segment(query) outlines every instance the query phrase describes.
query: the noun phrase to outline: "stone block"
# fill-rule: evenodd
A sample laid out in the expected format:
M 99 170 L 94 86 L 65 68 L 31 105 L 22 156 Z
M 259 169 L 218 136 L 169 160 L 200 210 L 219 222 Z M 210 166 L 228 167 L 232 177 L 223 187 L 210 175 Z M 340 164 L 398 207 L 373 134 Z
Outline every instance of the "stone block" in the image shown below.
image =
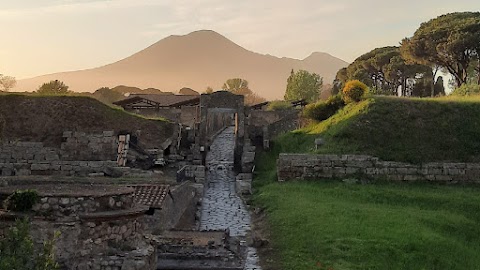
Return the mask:
M 202 160 L 198 159 L 194 159 L 196 160 L 193 160 L 193 165 L 202 165 Z
M 368 175 L 377 175 L 378 173 L 378 169 L 376 168 L 370 167 L 365 169 L 365 173 Z
M 48 163 L 35 163 L 31 165 L 31 170 L 34 171 L 45 171 L 50 169 L 50 164 Z
M 244 152 L 242 158 L 242 162 L 245 163 L 250 163 L 254 162 L 255 156 L 255 152 Z
M 251 185 L 251 181 L 243 180 L 237 180 L 236 183 L 236 192 L 239 194 L 244 195 L 248 195 L 252 194 Z
M 116 167 L 107 167 L 103 170 L 103 174 L 104 172 L 105 176 L 107 176 L 116 178 L 121 177 L 124 175 L 124 171 L 123 170 Z
M 104 131 L 103 134 L 104 137 L 111 137 L 115 135 L 115 132 L 112 130 L 108 130 L 110 131 Z
M 421 176 L 417 175 L 405 175 L 403 180 L 406 181 L 415 181 L 422 180 L 425 179 Z
M 438 181 L 449 181 L 453 180 L 452 176 L 446 175 L 435 175 L 435 180 Z
M 34 160 L 37 161 L 44 161 L 45 159 L 45 154 L 43 153 L 36 153 L 34 156 Z
M 392 174 L 388 174 L 390 175 L 387 175 L 387 180 L 392 181 L 400 181 L 404 180 L 404 179 L 403 175 Z
M 194 173 L 194 177 L 197 178 L 205 178 L 206 175 L 205 170 L 196 170 Z
M 348 174 L 354 174 L 360 172 L 360 168 L 356 168 L 349 167 L 345 168 L 345 173 Z
M 61 171 L 71 171 L 72 170 L 72 166 L 70 165 L 61 165 Z
M 349 167 L 360 168 L 372 167 L 373 165 L 373 163 L 369 161 L 347 161 L 345 164 L 345 166 Z
M 15 174 L 18 176 L 26 176 L 31 175 L 31 171 L 30 169 L 22 168 L 20 169 L 18 169 Z
M 339 177 L 346 175 L 346 169 L 343 167 L 334 167 L 333 170 L 333 174 L 336 176 L 341 176 Z
M 480 170 L 480 163 L 467 163 L 466 166 L 467 169 L 473 169 Z
M 449 169 L 448 170 L 448 175 L 464 175 L 465 173 L 465 169 L 451 168 Z
M 407 174 L 412 175 L 421 174 L 421 168 L 419 167 L 413 167 L 411 168 L 407 168 Z
M 79 132 L 77 131 L 73 133 L 73 137 L 79 138 L 81 137 L 85 137 L 86 135 L 86 133 L 84 132 Z
M 2 168 L 0 169 L 1 175 L 2 176 L 13 176 L 14 174 L 14 170 L 9 168 Z
M 88 167 L 93 169 L 97 169 L 103 167 L 103 164 L 101 162 L 95 161 L 89 161 L 88 163 Z
M 335 167 L 344 167 L 346 162 L 347 161 L 341 160 L 335 160 L 331 161 L 332 166 Z
M 439 168 L 432 168 L 428 169 L 428 174 L 434 175 L 438 175 L 443 174 L 443 169 Z

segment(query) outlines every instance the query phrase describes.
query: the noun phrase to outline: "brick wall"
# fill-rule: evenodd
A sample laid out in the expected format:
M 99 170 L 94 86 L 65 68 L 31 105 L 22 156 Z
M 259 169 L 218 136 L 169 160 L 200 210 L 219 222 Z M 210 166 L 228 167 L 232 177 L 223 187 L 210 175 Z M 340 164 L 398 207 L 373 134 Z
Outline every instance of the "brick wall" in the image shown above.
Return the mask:
M 321 155 L 299 154 L 280 154 L 277 164 L 278 181 L 283 181 L 299 179 L 343 178 L 352 177 L 371 179 L 376 179 L 394 181 L 425 181 L 448 182 L 476 183 L 480 181 L 480 163 L 450 163 L 434 162 L 417 165 L 399 162 L 383 161 L 375 157 L 364 155 Z

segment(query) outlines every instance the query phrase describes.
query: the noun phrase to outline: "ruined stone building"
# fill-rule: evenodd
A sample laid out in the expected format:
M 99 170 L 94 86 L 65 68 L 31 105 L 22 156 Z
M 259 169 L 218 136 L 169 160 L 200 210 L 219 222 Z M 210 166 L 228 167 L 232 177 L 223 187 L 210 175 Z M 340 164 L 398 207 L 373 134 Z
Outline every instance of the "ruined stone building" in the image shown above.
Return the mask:
M 195 262 L 202 263 L 209 262 L 213 265 L 236 265 L 237 269 L 245 263 L 244 253 L 247 247 L 238 239 L 230 237 L 229 230 L 201 231 L 199 223 L 202 219 L 201 202 L 212 179 L 206 179 L 216 170 L 228 170 L 228 192 L 250 194 L 256 146 L 255 140 L 265 141 L 278 134 L 298 126 L 298 110 L 272 112 L 245 107 L 243 97 L 223 90 L 211 94 L 193 95 L 133 95 L 116 103 L 126 111 L 148 117 L 165 118 L 168 122 L 137 117 L 110 108 L 92 99 L 70 97 L 36 98 L 17 98 L 16 112 L 41 119 L 52 119 L 39 126 L 34 119 L 15 124 L 15 119 L 26 117 L 12 114 L 14 110 L 0 101 L 0 113 L 7 115 L 5 129 L 0 132 L 0 200 L 4 200 L 16 190 L 35 189 L 41 197 L 28 215 L 33 225 L 31 232 L 38 246 L 58 229 L 62 234 L 55 245 L 57 258 L 63 269 L 87 270 L 102 269 L 170 269 L 157 264 L 157 259 L 166 265 L 179 259 L 188 260 L 194 253 Z M 21 213 L 2 208 L 0 201 L 0 237 Z M 210 162 L 205 161 L 212 145 L 217 151 L 229 150 L 232 158 L 210 157 Z M 226 149 L 213 144 L 218 136 L 230 140 Z M 240 198 L 231 204 L 242 208 L 242 215 L 249 216 Z M 191 263 L 186 269 L 198 269 Z M 233 198 L 234 194 L 229 193 L 225 198 Z M 46 105 L 44 111 L 35 109 Z M 247 237 L 242 228 L 241 237 Z M 218 229 L 225 227 L 219 224 Z

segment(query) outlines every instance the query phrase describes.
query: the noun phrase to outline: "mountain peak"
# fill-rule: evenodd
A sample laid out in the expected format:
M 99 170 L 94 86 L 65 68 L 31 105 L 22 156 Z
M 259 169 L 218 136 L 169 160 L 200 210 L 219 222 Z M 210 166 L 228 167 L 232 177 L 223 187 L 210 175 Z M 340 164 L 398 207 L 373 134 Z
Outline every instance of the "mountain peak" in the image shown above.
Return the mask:
M 307 57 L 302 61 L 309 61 L 307 62 L 313 61 L 317 62 L 319 61 L 323 62 L 322 61 L 330 60 L 335 61 L 335 62 L 340 64 L 342 63 L 346 64 L 348 63 L 343 60 L 331 55 L 331 54 L 324 52 L 313 52 Z
M 187 36 L 215 36 L 224 37 L 224 36 L 213 30 L 207 29 L 204 29 L 200 30 L 194 31 L 186 35 Z
M 286 81 L 292 68 L 296 70 L 303 69 L 320 74 L 327 81 L 333 81 L 336 73 L 340 68 L 347 66 L 346 62 L 322 52 L 317 52 L 302 60 L 265 55 L 249 51 L 220 34 L 212 30 L 200 30 L 184 35 L 173 35 L 159 41 L 145 49 L 119 61 L 100 67 L 87 70 L 47 75 L 17 82 L 17 89 L 26 90 L 33 90 L 44 82 L 54 79 L 60 79 L 76 91 L 93 91 L 103 86 L 112 87 L 118 85 L 131 85 L 142 89 L 152 87 L 168 92 L 175 91 L 183 87 L 187 87 L 201 91 L 207 87 L 218 88 L 228 79 L 239 77 L 248 80 L 251 87 L 259 95 L 269 99 L 278 99 L 282 97 Z
M 183 35 L 172 35 L 168 38 L 175 39 L 180 39 L 209 40 L 226 40 L 230 41 L 224 36 L 212 30 L 204 29 L 206 30 L 199 30 Z
M 316 51 L 318 52 L 313 52 L 307 57 L 304 59 L 312 58 L 327 57 L 333 57 L 329 54 L 324 52 L 320 52 Z

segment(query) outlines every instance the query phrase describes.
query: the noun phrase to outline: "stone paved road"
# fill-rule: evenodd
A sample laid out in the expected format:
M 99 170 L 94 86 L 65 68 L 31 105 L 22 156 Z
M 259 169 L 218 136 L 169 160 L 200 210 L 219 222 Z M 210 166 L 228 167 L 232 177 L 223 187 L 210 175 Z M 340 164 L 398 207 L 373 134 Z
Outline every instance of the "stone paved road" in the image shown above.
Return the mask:
M 250 216 L 242 200 L 235 192 L 235 175 L 232 169 L 234 158 L 234 127 L 229 127 L 217 136 L 211 147 L 206 160 L 208 169 L 207 176 L 207 185 L 203 199 L 200 226 L 200 230 L 209 230 L 230 229 L 230 236 L 245 237 L 251 229 L 251 221 Z M 258 257 L 254 248 L 248 248 L 245 270 L 260 270 L 258 263 Z

